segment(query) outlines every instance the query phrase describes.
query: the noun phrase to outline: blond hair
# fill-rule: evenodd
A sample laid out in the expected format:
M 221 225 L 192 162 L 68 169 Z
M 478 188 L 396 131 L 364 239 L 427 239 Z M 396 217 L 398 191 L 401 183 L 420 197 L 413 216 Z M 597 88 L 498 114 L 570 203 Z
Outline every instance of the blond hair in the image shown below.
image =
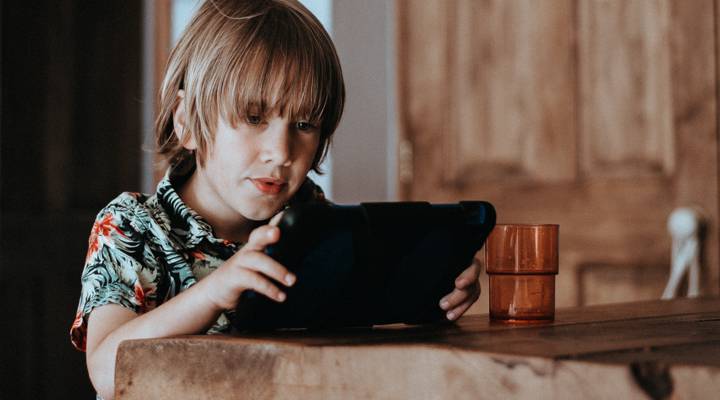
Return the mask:
M 345 92 L 341 68 L 334 46 L 329 36 L 320 23 L 304 6 L 294 0 L 207 0 L 199 9 L 170 54 L 160 94 L 160 110 L 156 124 L 156 135 L 158 151 L 172 166 L 193 155 L 185 149 L 174 133 L 173 112 L 179 103 L 178 92 L 184 90 L 186 122 L 182 135 L 191 134 L 197 144 L 196 160 L 201 164 L 211 145 L 219 116 L 236 126 L 248 113 L 275 109 L 292 120 L 304 120 L 319 124 L 320 142 L 311 168 L 318 172 L 343 111 Z

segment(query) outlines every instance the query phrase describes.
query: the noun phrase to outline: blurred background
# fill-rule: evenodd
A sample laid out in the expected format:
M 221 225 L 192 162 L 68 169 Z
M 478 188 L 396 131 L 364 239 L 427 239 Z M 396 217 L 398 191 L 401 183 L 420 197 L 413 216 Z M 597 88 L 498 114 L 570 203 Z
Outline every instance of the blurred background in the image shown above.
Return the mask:
M 720 290 L 718 259 L 718 7 L 717 0 L 386 0 L 303 0 L 331 33 L 342 62 L 348 91 L 347 107 L 320 183 L 335 202 L 418 200 L 449 203 L 464 199 L 484 199 L 496 204 L 500 223 L 560 223 L 560 273 L 557 280 L 558 307 L 660 298 L 669 276 L 674 241 L 666 228 L 668 215 L 678 207 L 691 207 L 702 223 L 697 235 L 701 295 L 717 295 Z M 11 0 L 0 3 L 2 53 L 0 120 L 0 298 L 4 307 L 0 398 L 54 398 L 66 393 L 75 398 L 93 398 L 82 355 L 71 347 L 68 335 L 80 291 L 79 280 L 92 221 L 98 210 L 123 190 L 152 192 L 161 171 L 152 152 L 152 126 L 157 92 L 168 51 L 201 0 L 25 1 Z M 487 313 L 486 292 L 471 312 Z

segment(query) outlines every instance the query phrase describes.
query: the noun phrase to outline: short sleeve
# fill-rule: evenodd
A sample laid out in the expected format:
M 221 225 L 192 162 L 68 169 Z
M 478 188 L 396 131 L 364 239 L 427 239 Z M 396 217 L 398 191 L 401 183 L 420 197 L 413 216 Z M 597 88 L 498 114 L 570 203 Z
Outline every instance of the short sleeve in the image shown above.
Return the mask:
M 142 237 L 134 227 L 133 214 L 127 204 L 132 198 L 118 204 L 112 203 L 98 214 L 93 225 L 88 242 L 88 249 L 81 278 L 81 294 L 75 318 L 70 331 L 71 341 L 78 350 L 85 351 L 88 314 L 95 308 L 108 304 L 117 304 L 139 313 L 143 311 L 144 303 L 144 291 L 139 279 L 139 275 L 142 269 L 142 261 L 143 244 Z

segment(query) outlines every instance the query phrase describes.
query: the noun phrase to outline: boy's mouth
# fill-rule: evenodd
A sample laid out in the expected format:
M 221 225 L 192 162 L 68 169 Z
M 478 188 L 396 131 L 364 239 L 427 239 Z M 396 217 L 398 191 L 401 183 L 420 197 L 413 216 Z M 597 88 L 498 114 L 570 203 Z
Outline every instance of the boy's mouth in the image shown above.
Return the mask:
M 279 193 L 285 187 L 287 183 L 285 180 L 273 178 L 252 178 L 251 181 L 259 191 L 265 194 L 275 195 Z

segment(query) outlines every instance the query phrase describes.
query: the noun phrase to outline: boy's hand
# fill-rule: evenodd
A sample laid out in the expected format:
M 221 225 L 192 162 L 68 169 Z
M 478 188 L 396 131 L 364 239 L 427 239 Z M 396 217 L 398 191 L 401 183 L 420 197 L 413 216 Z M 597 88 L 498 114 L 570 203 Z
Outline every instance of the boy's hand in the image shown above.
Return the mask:
M 252 231 L 247 244 L 204 280 L 213 279 L 213 283 L 208 286 L 208 298 L 219 308 L 225 310 L 235 308 L 241 294 L 246 290 L 252 290 L 278 302 L 284 301 L 286 296 L 270 278 L 289 287 L 295 283 L 296 277 L 283 266 L 264 253 L 264 249 L 269 245 L 278 241 L 280 234 L 279 228 L 271 225 L 263 225 Z
M 474 261 L 472 265 L 462 272 L 455 280 L 455 289 L 449 294 L 444 297 L 440 300 L 440 307 L 447 312 L 446 316 L 448 320 L 455 320 L 465 313 L 470 306 L 478 299 L 481 291 L 479 280 L 480 268 L 478 263 Z

